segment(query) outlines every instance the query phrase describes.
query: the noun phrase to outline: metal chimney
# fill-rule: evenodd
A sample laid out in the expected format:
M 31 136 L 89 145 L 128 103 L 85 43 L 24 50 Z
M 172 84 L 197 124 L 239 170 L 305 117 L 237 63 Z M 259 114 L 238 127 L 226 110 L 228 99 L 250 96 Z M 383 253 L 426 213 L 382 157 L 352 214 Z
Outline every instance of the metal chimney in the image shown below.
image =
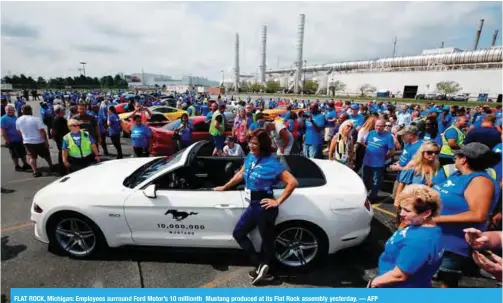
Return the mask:
M 235 58 L 234 77 L 234 89 L 237 93 L 239 90 L 240 75 L 239 60 L 239 35 L 240 34 L 236 33 L 235 38 Z
M 495 46 L 499 31 L 498 30 L 497 28 L 494 32 L 491 44 L 491 47 L 494 47 Z
M 479 41 L 483 27 L 484 21 L 484 19 L 482 19 L 480 20 L 480 24 L 479 28 L 476 33 L 476 37 L 475 41 L 474 50 L 477 50 L 479 42 Z
M 267 32 L 267 24 L 262 27 L 261 48 L 261 55 L 260 76 L 260 84 L 265 87 L 266 83 L 265 73 L 266 71 L 266 52 Z
M 304 34 L 305 20 L 305 16 L 304 14 L 300 14 L 300 22 L 298 27 L 297 48 L 297 63 L 296 61 L 297 68 L 295 78 L 294 92 L 297 94 L 300 92 L 300 88 L 302 79 L 303 53 L 303 44 Z

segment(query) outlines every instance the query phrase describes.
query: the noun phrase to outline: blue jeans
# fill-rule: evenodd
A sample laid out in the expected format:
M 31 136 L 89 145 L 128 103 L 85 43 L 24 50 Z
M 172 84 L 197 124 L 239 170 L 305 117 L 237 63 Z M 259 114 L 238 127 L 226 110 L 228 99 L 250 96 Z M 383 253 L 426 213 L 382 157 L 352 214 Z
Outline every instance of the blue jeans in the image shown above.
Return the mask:
M 370 188 L 370 194 L 369 196 L 370 202 L 376 202 L 378 197 L 378 193 L 383 177 L 384 167 L 372 167 L 363 165 L 363 180 L 365 185 L 368 191 Z
M 314 158 L 321 159 L 323 158 L 322 151 L 322 145 L 320 144 L 305 144 L 304 142 L 303 150 L 304 156 L 308 158 Z

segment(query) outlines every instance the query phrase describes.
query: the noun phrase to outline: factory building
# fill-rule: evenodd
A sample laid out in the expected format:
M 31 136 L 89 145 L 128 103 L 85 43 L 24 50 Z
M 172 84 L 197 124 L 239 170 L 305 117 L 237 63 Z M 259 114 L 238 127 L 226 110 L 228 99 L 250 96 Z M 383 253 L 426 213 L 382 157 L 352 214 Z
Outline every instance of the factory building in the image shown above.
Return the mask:
M 328 88 L 338 81 L 343 82 L 345 89 L 335 94 L 350 95 L 359 95 L 361 86 L 367 84 L 382 92 L 387 92 L 398 97 L 414 98 L 418 94 L 437 93 L 437 83 L 444 81 L 450 81 L 457 82 L 462 89 L 456 93 L 469 95 L 470 100 L 477 100 L 480 94 L 487 94 L 489 99 L 497 99 L 502 93 L 502 48 L 498 46 L 474 51 L 463 51 L 454 48 L 431 50 L 424 50 L 421 55 L 413 56 L 386 58 L 375 60 L 344 62 L 323 65 L 309 66 L 303 68 L 303 78 L 316 81 L 318 85 L 318 93 L 330 94 L 330 90 Z M 268 72 L 269 76 L 286 88 L 293 87 L 297 71 L 293 69 L 287 69 Z
M 180 89 L 184 87 L 202 86 L 207 87 L 215 86 L 219 85 L 219 81 L 212 81 L 204 77 L 199 77 L 190 75 L 188 76 L 184 76 L 179 79 L 175 79 L 170 76 L 154 74 L 144 73 L 134 73 L 125 76 L 126 80 L 127 80 L 130 87 L 154 87 L 156 86 L 161 87 L 165 86 L 168 90 L 171 88 L 175 88 Z

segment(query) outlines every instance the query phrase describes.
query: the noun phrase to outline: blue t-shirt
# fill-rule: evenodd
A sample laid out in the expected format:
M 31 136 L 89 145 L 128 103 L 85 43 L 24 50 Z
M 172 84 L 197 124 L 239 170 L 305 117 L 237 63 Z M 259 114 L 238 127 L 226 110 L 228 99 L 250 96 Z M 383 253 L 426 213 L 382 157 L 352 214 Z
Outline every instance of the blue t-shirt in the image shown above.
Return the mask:
M 408 169 L 400 172 L 399 178 L 399 182 L 403 183 L 407 185 L 412 184 L 419 184 L 428 185 L 427 179 L 423 178 L 422 174 L 421 173 L 417 173 L 416 174 L 415 169 Z
M 482 113 L 482 114 L 477 115 L 474 120 L 473 126 L 476 127 L 481 127 L 482 122 L 483 118 L 487 115 L 486 113 Z
M 244 167 L 244 180 L 246 188 L 252 191 L 267 191 L 268 193 L 272 193 L 272 188 L 278 181 L 278 177 L 285 169 L 285 168 L 274 155 L 264 157 L 256 156 L 250 152 L 245 158 Z
M 1 128 L 6 130 L 7 136 L 10 142 L 23 142 L 22 136 L 18 133 L 16 127 L 16 123 L 17 117 L 15 116 L 10 116 L 6 115 L 2 116 L 0 121 L 1 125 Z
M 184 143 L 191 143 L 192 141 L 192 135 L 193 127 L 192 123 L 188 122 L 187 125 L 189 127 L 185 127 L 179 131 L 180 136 L 180 140 Z M 175 128 L 176 129 L 182 125 L 182 121 L 180 120 L 179 119 L 176 123 Z
M 132 128 L 131 133 L 132 144 L 134 148 L 135 147 L 148 148 L 149 144 L 149 139 L 152 135 L 150 128 L 143 124 L 139 126 L 135 124 Z
M 253 131 L 257 129 L 263 128 L 263 127 L 265 123 L 265 121 L 263 121 L 260 123 L 257 121 L 256 121 L 252 123 L 249 128 L 249 131 Z
M 430 288 L 432 279 L 434 275 L 439 269 L 443 259 L 444 249 L 442 232 L 439 227 L 410 226 L 397 230 L 388 240 L 385 245 L 385 249 L 379 258 L 378 271 L 378 275 L 382 275 L 392 270 L 397 267 L 409 276 L 407 281 L 388 286 L 395 288 Z
M 119 118 L 118 115 L 114 114 L 110 114 L 108 118 L 108 119 L 110 123 L 109 132 L 109 136 L 113 136 L 119 134 L 121 129 L 121 123 Z
M 453 118 L 452 115 L 449 113 L 448 113 L 445 118 L 445 125 L 442 121 L 443 114 L 439 114 L 437 118 L 438 125 L 438 129 L 439 133 L 443 133 L 446 129 L 452 125 L 453 121 L 452 122 Z
M 81 142 L 81 134 L 80 132 L 78 133 L 70 133 L 72 138 L 77 146 L 80 146 Z M 67 140 L 63 140 L 62 143 L 62 150 L 67 150 L 69 145 L 69 143 Z M 91 143 L 92 144 L 96 144 L 96 140 L 90 135 L 88 137 Z
M 350 114 L 348 120 L 351 120 L 353 122 L 354 128 L 360 127 L 364 124 L 365 120 L 364 116 L 360 114 L 354 115 Z
M 425 132 L 423 139 L 423 141 L 428 141 L 430 140 L 436 142 L 441 148 L 442 144 L 442 140 L 441 135 L 437 134 L 437 136 L 433 138 L 431 134 L 427 132 Z
M 423 142 L 422 140 L 418 140 L 417 142 L 410 144 L 407 145 L 401 155 L 399 159 L 399 165 L 402 167 L 406 166 L 412 159 L 419 149 Z
M 211 111 L 207 113 L 206 117 L 206 121 L 208 121 L 208 122 L 212 120 L 212 115 L 213 117 L 214 112 Z
M 335 127 L 335 121 L 333 122 L 329 122 L 328 120 L 337 118 L 337 113 L 335 109 L 334 109 L 326 112 L 325 116 L 327 123 L 326 122 L 326 127 L 331 127 L 331 128 Z
M 204 103 L 201 107 L 201 115 L 203 116 L 207 116 L 209 112 L 209 106 L 205 104 Z
M 314 145 L 320 145 L 324 143 L 323 133 L 325 125 L 325 117 L 320 113 L 312 116 L 315 124 L 320 128 L 320 131 L 317 131 L 310 120 L 311 119 L 306 119 L 305 122 L 305 137 L 304 142 L 305 144 Z
M 445 182 L 439 184 L 435 184 L 433 188 L 439 192 L 442 203 L 442 208 L 440 212 L 440 216 L 460 214 L 469 211 L 469 206 L 464 194 L 471 181 L 476 177 L 482 176 L 486 177 L 493 182 L 495 191 L 491 203 L 487 219 L 489 219 L 489 214 L 491 214 L 497 203 L 499 198 L 499 185 L 485 172 L 475 172 L 464 175 L 458 171 L 454 171 Z M 445 223 L 439 224 L 443 231 L 446 251 L 452 252 L 464 256 L 468 257 L 470 253 L 469 245 L 465 239 L 464 229 L 472 227 L 484 231 L 486 230 L 486 223 L 472 223 Z
M 371 167 L 384 167 L 386 160 L 386 156 L 389 150 L 393 149 L 394 145 L 393 139 L 391 133 L 387 132 L 378 133 L 376 130 L 372 130 L 367 137 L 366 142 L 365 142 L 367 146 L 364 158 L 363 165 Z
M 498 143 L 493 149 L 493 152 L 501 154 L 500 155 L 500 159 L 499 163 L 492 167 L 496 171 L 497 179 L 498 182 L 501 182 L 502 178 L 502 149 L 503 151 L 502 143 Z

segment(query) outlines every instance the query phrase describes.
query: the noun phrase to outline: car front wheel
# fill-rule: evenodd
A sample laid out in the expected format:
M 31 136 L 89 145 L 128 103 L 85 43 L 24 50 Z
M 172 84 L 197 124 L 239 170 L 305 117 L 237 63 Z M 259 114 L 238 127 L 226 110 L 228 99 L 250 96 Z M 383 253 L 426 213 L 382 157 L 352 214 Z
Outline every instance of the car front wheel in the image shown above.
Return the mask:
M 48 230 L 49 234 L 50 242 L 49 246 L 51 251 L 60 255 L 65 255 L 76 258 L 83 259 L 95 255 L 104 245 L 104 238 L 101 232 L 95 224 L 90 220 L 82 216 L 75 215 L 65 216 L 63 215 L 53 220 Z
M 302 222 L 293 222 L 280 225 L 277 229 L 275 241 L 276 258 L 281 265 L 288 268 L 296 270 L 302 270 L 311 268 L 319 262 L 322 258 L 326 256 L 328 250 L 326 237 L 321 230 L 314 225 Z

